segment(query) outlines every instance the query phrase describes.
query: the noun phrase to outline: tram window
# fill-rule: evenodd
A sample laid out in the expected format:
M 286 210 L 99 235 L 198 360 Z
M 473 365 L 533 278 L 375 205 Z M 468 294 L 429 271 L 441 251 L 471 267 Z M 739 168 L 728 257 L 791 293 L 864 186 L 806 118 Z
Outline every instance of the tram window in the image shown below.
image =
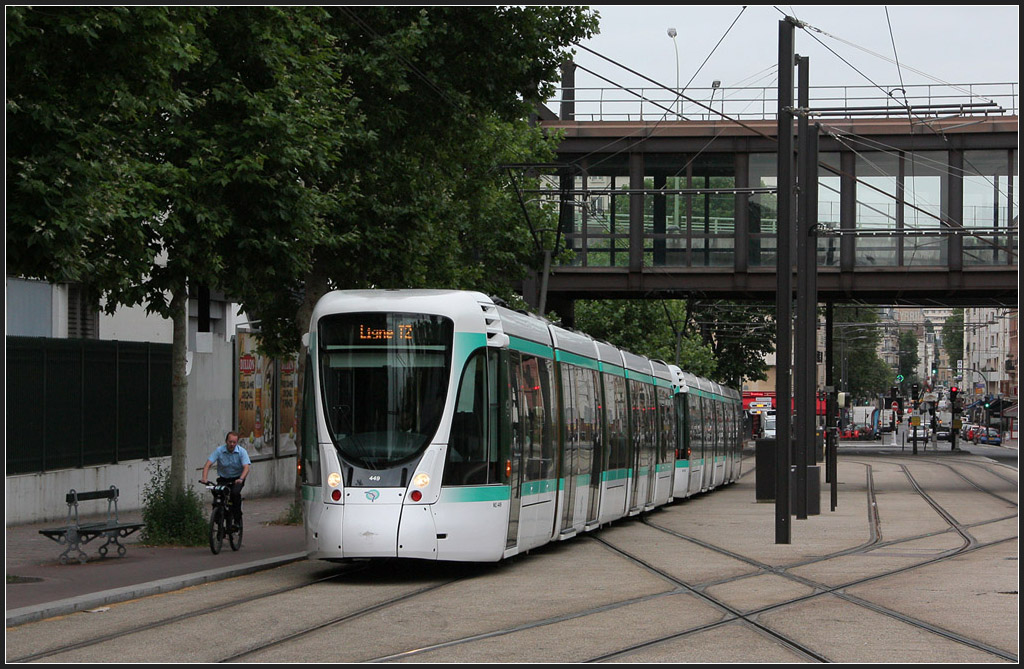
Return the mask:
M 658 401 L 658 413 L 660 420 L 660 433 L 658 462 L 667 463 L 674 461 L 674 450 L 676 446 L 675 419 L 673 408 L 673 402 L 671 392 L 666 388 L 660 387 L 656 390 Z
M 592 473 L 595 463 L 598 467 L 597 472 L 600 472 L 600 462 L 594 463 L 593 459 L 596 453 L 600 454 L 600 425 L 599 404 L 597 396 L 597 371 L 576 367 L 574 371 L 576 410 L 576 434 L 578 441 L 578 456 L 576 460 L 576 474 Z M 600 480 L 598 475 L 595 480 Z
M 523 354 L 520 378 L 521 401 L 520 408 L 521 422 L 523 426 L 523 443 L 525 463 L 525 480 L 544 480 L 554 477 L 555 465 L 553 424 L 552 426 L 553 394 L 552 368 L 549 361 Z
M 690 432 L 690 442 L 692 458 L 698 460 L 704 458 L 704 433 L 702 407 L 702 402 L 700 397 L 692 393 L 687 395 L 688 409 L 688 417 Z
M 519 466 L 527 459 L 526 453 L 527 435 L 529 428 L 528 412 L 525 406 L 526 386 L 522 378 L 523 373 L 520 363 L 521 353 L 511 349 L 508 353 L 509 377 L 509 414 L 511 433 L 510 451 L 509 456 L 511 460 Z
M 367 469 L 386 469 L 411 460 L 426 449 L 440 425 L 449 378 L 454 324 L 451 320 L 438 316 L 408 313 L 347 313 L 324 316 L 319 325 L 321 398 L 330 438 L 346 461 Z
M 470 357 L 464 370 L 456 400 L 442 485 L 478 485 L 490 483 L 493 478 L 489 473 L 496 468 L 488 445 L 489 423 L 496 423 L 496 416 L 487 417 L 496 408 L 490 404 L 488 396 L 488 360 L 485 350 L 479 350 Z
M 673 401 L 675 407 L 676 421 L 676 433 L 675 448 L 677 448 L 676 458 L 683 460 L 690 460 L 688 424 L 689 419 L 687 415 L 687 399 L 688 395 L 680 393 L 674 396 Z
M 605 395 L 605 416 L 608 444 L 608 460 L 607 469 L 614 470 L 627 468 L 629 464 L 629 449 L 628 444 L 629 436 L 628 415 L 626 396 L 626 382 L 624 378 L 611 374 L 604 374 Z

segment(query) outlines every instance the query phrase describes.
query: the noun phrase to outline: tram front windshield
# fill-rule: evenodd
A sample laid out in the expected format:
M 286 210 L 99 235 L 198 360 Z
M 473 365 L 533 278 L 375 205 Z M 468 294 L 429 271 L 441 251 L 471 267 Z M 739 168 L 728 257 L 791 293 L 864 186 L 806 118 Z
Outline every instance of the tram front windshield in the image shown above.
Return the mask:
M 358 313 L 327 316 L 319 322 L 322 398 L 327 422 L 335 445 L 348 462 L 367 469 L 384 469 L 401 464 L 420 454 L 430 442 L 440 423 L 448 387 L 454 328 L 451 320 L 440 316 L 409 313 Z

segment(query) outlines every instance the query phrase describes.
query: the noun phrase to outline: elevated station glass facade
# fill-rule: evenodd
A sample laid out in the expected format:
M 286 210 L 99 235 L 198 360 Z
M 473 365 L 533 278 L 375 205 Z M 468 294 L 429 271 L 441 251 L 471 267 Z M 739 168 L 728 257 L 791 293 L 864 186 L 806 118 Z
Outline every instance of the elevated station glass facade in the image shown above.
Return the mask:
M 818 235 L 818 267 L 853 268 L 939 267 L 957 270 L 965 267 L 1017 265 L 1019 180 L 1016 149 L 922 151 L 872 150 L 859 139 L 842 138 L 851 150 L 820 152 L 817 189 Z M 638 256 L 641 267 L 739 268 L 744 271 L 775 267 L 777 256 L 777 156 L 772 152 L 696 154 L 645 153 L 642 159 L 642 174 L 638 174 L 635 160 L 593 160 L 594 166 L 571 178 L 574 197 L 571 217 L 563 215 L 562 226 L 573 267 L 626 268 L 635 265 Z M 631 223 L 632 206 L 643 207 L 639 231 Z M 639 240 L 643 250 L 632 250 L 631 240 Z M 761 189 L 740 193 L 737 189 Z

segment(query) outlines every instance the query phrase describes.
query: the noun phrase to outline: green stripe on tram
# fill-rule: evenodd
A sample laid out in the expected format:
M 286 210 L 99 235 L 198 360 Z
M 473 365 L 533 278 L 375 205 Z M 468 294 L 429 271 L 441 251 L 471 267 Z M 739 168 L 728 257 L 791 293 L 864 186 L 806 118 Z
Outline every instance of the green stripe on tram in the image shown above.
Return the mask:
M 510 348 L 516 350 L 532 355 L 548 359 L 554 359 L 554 350 L 549 346 L 510 335 Z
M 629 470 L 624 468 L 619 469 L 615 469 L 602 472 L 602 481 L 607 483 L 608 482 L 622 480 L 628 478 Z
M 448 503 L 502 501 L 510 500 L 510 487 L 506 485 L 490 485 L 488 486 L 442 487 L 439 502 Z
M 555 359 L 560 362 L 564 362 L 589 369 L 599 370 L 599 366 L 598 361 L 590 358 L 559 349 L 555 349 Z
M 642 373 L 627 369 L 626 372 L 626 378 L 632 380 L 636 380 L 653 385 L 654 381 L 654 377 L 649 374 Z
M 546 493 L 555 491 L 558 486 L 555 479 L 544 479 L 546 480 L 524 482 L 521 486 L 521 496 L 524 496 Z
M 626 372 L 624 368 L 607 362 L 599 362 L 600 371 L 616 376 L 626 378 Z

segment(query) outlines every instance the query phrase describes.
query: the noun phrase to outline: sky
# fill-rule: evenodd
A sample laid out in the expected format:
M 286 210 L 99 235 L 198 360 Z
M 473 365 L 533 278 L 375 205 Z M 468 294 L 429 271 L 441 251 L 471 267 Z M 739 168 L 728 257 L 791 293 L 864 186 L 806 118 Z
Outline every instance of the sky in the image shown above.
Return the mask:
M 600 14 L 601 34 L 581 44 L 664 85 L 676 87 L 678 58 L 678 85 L 707 89 L 717 79 L 723 88 L 739 86 L 777 86 L 779 22 L 787 13 L 823 32 L 796 30 L 795 53 L 809 57 L 810 86 L 901 86 L 918 84 L 1019 82 L 1019 8 L 1015 5 L 941 6 L 825 5 L 769 5 L 743 6 L 668 5 L 592 6 Z M 623 86 L 652 85 L 605 60 L 577 47 L 576 63 Z M 578 69 L 576 87 L 611 87 L 609 83 Z M 676 28 L 675 46 L 667 29 Z

